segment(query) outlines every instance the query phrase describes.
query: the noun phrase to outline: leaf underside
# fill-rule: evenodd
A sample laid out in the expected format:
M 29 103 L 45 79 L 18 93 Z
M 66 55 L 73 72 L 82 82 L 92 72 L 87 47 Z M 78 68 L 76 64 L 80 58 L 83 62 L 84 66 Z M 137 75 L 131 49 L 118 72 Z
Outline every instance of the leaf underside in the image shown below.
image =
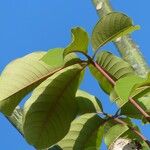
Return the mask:
M 135 74 L 133 68 L 126 62 L 122 59 L 118 57 L 115 56 L 109 52 L 105 51 L 101 51 L 101 52 L 97 54 L 97 63 L 109 73 L 109 74 L 115 81 L 123 77 L 130 75 Z M 112 92 L 113 87 L 112 85 L 105 76 L 100 73 L 97 68 L 91 65 L 89 67 L 91 72 L 93 75 L 98 81 L 101 87 L 106 93 L 110 94 L 111 90 Z
M 75 27 L 77 28 L 74 28 L 71 30 L 72 34 L 72 40 L 71 44 L 68 45 L 64 50 L 63 57 L 64 55 L 64 57 L 70 53 L 75 52 L 79 52 L 85 54 L 87 53 L 88 49 L 88 44 L 89 40 L 87 32 L 82 29 L 83 28 Z
M 80 90 L 78 90 L 76 94 L 76 98 L 75 98 L 77 102 L 78 106 L 78 115 L 81 115 L 87 113 L 101 113 L 103 111 L 101 102 L 94 96 L 84 91 Z
M 2 112 L 6 115 L 11 115 L 11 114 L 15 108 L 23 98 L 24 97 L 30 92 L 38 85 L 43 81 L 50 76 L 55 72 L 52 68 L 41 61 L 40 60 L 43 56 L 46 53 L 44 52 L 35 52 L 18 59 L 17 59 L 6 66 L 1 75 L 0 82 L 0 93 L 1 91 L 0 98 L 0 111 Z
M 58 146 L 62 148 L 60 149 L 67 150 L 81 150 L 85 149 L 90 150 L 98 150 L 102 141 L 103 133 L 103 126 L 100 125 L 102 125 L 104 120 L 99 117 L 99 116 L 94 113 L 89 113 L 91 114 L 85 114 L 79 117 L 72 122 L 70 129 L 67 135 L 59 142 L 58 141 Z M 52 150 L 52 148 L 48 149 L 51 150 Z
M 132 21 L 129 17 L 124 14 L 116 12 L 112 12 L 106 15 L 99 21 L 98 22 L 94 28 L 92 35 L 92 45 L 95 51 L 101 47 L 106 44 L 106 43 L 114 40 L 121 36 L 126 35 L 130 33 L 135 30 L 138 30 L 139 28 L 139 26 L 133 26 Z
M 23 128 L 25 136 L 25 137 L 29 143 L 40 149 L 49 147 L 54 144 L 56 143 L 64 137 L 67 133 L 70 127 L 70 123 L 75 117 L 77 113 L 77 104 L 75 100 L 75 94 L 79 85 L 80 75 L 83 68 L 79 65 L 74 65 L 66 68 L 56 73 L 43 82 L 34 90 L 32 95 L 30 99 L 26 102 L 24 109 L 24 121 Z

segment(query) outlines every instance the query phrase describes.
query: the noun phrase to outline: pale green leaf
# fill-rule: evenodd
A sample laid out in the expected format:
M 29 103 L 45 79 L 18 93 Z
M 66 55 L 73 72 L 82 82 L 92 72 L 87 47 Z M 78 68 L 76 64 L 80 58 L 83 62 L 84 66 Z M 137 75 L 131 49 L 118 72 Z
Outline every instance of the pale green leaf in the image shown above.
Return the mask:
M 119 107 L 121 107 L 129 101 L 129 97 L 133 94 L 131 92 L 133 87 L 137 84 L 139 84 L 145 81 L 145 79 L 135 75 L 130 75 L 132 76 L 129 76 L 119 79 L 116 83 L 114 87 L 114 89 L 119 98 L 116 102 Z
M 64 65 L 63 53 L 64 49 L 62 48 L 54 48 L 56 49 L 51 49 L 46 53 L 47 54 L 43 56 L 41 60 L 45 62 L 46 64 L 50 65 L 50 66 L 55 68 L 60 67 Z
M 64 54 L 63 52 L 64 57 L 70 53 L 75 52 L 80 52 L 84 54 L 86 54 L 88 50 L 88 44 L 89 40 L 88 35 L 86 31 L 84 31 L 84 29 L 77 27 L 75 28 L 74 28 L 71 30 L 72 34 L 72 43 L 69 45 L 64 49 Z
M 149 75 L 148 78 L 143 79 L 143 82 L 142 83 L 138 83 L 134 85 L 130 93 L 130 96 L 134 98 L 136 100 L 137 104 L 138 104 L 148 113 L 150 113 L 150 101 L 149 103 L 150 95 L 150 89 L 149 82 L 150 84 Z M 137 107 L 136 109 L 130 102 L 127 102 L 121 109 L 121 114 L 124 115 L 125 115 L 132 118 L 139 119 L 143 119 L 143 115 L 141 115 L 141 113 L 137 111 Z M 110 98 L 114 101 L 121 101 L 119 97 L 115 91 L 113 91 L 115 90 L 111 91 Z
M 11 115 L 11 114 L 15 108 L 19 103 L 24 96 L 25 96 L 30 92 L 38 85 L 47 78 L 57 71 L 58 70 L 54 70 L 49 66 L 47 65 L 43 62 L 39 60 L 44 56 L 45 52 L 35 52 L 30 54 L 16 60 L 7 65 L 3 72 L 2 71 L 0 82 L 0 111 L 4 113 L 6 115 Z
M 133 26 L 132 21 L 129 17 L 124 14 L 116 12 L 112 12 L 102 17 L 102 19 L 98 21 L 98 22 L 94 28 L 92 35 L 92 45 L 95 51 L 101 47 L 106 44 L 106 43 L 114 40 L 119 37 L 123 36 L 132 32 L 139 29 L 141 27 L 137 26 Z
M 133 68 L 126 62 L 122 59 L 118 57 L 117 57 L 110 53 L 106 51 L 101 51 L 97 56 L 97 63 L 108 72 L 111 77 L 115 80 L 117 80 L 123 77 L 130 75 L 135 74 Z M 91 72 L 93 75 L 98 81 L 101 87 L 105 92 L 109 94 L 112 91 L 113 87 L 112 85 L 105 76 L 100 73 L 97 68 L 92 65 L 89 66 Z
M 137 108 L 136 108 L 129 102 L 125 104 L 121 109 L 121 114 L 123 115 L 127 115 L 129 117 L 137 119 L 142 119 L 140 120 L 144 119 L 143 115 L 141 115 L 141 114 L 138 110 L 137 112 Z M 138 105 L 139 104 L 143 109 L 144 110 L 148 113 L 150 114 L 150 96 L 145 96 L 137 99 L 135 99 Z
M 26 103 L 24 109 L 24 121 L 23 128 L 25 136 L 25 137 L 29 143 L 33 145 L 37 148 L 40 149 L 49 147 L 56 143 L 64 137 L 67 133 L 70 127 L 70 123 L 75 117 L 77 113 L 77 104 L 75 100 L 75 94 L 77 90 L 79 83 L 81 71 L 84 70 L 82 66 L 75 64 L 77 65 L 70 66 L 56 73 L 40 84 L 33 92 L 31 97 Z
M 103 133 L 104 135 L 104 130 L 103 126 L 104 120 L 99 117 L 98 115 L 90 113 L 91 114 L 85 114 L 79 117 L 72 122 L 70 129 L 68 133 L 58 144 L 63 150 L 81 150 L 85 149 L 92 150 L 99 150 L 100 145 L 102 141 Z M 48 150 L 52 150 L 51 148 Z
M 78 90 L 76 96 L 76 100 L 78 104 L 78 113 L 79 115 L 87 113 L 101 113 L 103 111 L 101 102 L 94 96 L 84 91 Z
M 63 57 L 64 49 L 62 48 L 53 48 L 55 49 L 50 49 L 41 59 L 42 61 L 49 65 L 53 68 L 58 68 L 60 67 L 72 65 L 78 62 L 82 62 L 81 61 L 77 56 L 75 53 L 68 54 L 65 58 Z
M 148 73 L 147 77 L 143 79 L 143 82 L 135 84 L 133 88 L 132 89 L 131 94 L 132 92 L 132 96 L 137 98 L 141 97 L 147 93 L 150 92 L 150 73 Z

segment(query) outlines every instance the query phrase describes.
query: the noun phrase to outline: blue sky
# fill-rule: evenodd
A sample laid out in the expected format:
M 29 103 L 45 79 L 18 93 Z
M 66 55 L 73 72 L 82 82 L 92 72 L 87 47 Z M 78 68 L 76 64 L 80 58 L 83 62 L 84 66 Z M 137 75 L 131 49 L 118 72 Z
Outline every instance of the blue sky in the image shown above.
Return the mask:
M 59 47 L 65 47 L 71 40 L 70 31 L 71 27 L 80 26 L 86 29 L 90 36 L 93 26 L 97 22 L 98 18 L 94 8 L 90 0 L 77 0 L 73 1 L 69 0 L 53 0 L 55 1 L 47 0 L 0 0 L 0 73 L 8 63 L 12 60 L 25 55 L 34 51 L 44 50 L 45 51 L 52 48 Z M 133 37 L 140 46 L 145 57 L 148 63 L 150 64 L 150 55 L 149 40 L 150 30 L 149 11 L 150 1 L 146 0 L 139 1 L 135 0 L 127 0 L 123 1 L 117 0 L 110 0 L 116 10 L 121 11 L 125 13 L 133 19 L 135 24 L 139 24 L 141 26 L 141 30 L 134 33 Z M 33 148 L 26 143 L 26 142 L 8 122 L 3 116 L 4 115 L 0 114 L 0 149 L 5 150 L 33 150 Z M 108 97 L 101 91 L 98 85 L 94 79 L 88 73 L 82 84 L 81 88 L 95 95 L 103 102 L 105 110 L 110 113 L 114 112 L 113 110 L 114 106 L 110 105 L 108 101 Z M 117 51 L 112 44 L 109 44 L 104 48 L 118 55 Z M 149 131 L 148 126 L 144 127 L 141 127 L 144 134 L 148 138 Z M 103 146 L 102 150 L 105 150 L 105 146 Z

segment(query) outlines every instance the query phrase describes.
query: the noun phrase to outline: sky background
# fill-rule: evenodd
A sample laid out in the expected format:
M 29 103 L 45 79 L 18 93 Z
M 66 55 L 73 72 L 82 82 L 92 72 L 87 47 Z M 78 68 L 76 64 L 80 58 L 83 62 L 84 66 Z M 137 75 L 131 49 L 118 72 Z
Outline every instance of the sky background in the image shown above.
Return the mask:
M 74 0 L 76 1 L 68 0 L 4 0 L 0 0 L 0 73 L 8 63 L 16 58 L 21 57 L 29 53 L 42 50 L 46 51 L 52 48 L 61 47 L 67 46 L 71 39 L 70 30 L 72 27 L 79 26 L 83 27 L 91 35 L 92 30 L 98 19 L 96 12 L 90 0 Z M 120 11 L 125 13 L 133 19 L 135 24 L 139 24 L 141 26 L 141 30 L 133 33 L 133 37 L 135 41 L 139 44 L 143 54 L 150 65 L 150 49 L 149 45 L 150 25 L 149 16 L 150 12 L 150 0 L 110 0 L 115 10 Z M 33 146 L 29 146 L 26 142 L 4 117 L 1 113 L 0 116 L 0 150 L 34 150 Z M 109 103 L 108 98 L 100 89 L 96 81 L 90 76 L 88 71 L 86 77 L 83 82 L 81 88 L 97 96 L 102 102 L 105 110 L 109 113 L 113 113 L 115 107 Z M 108 50 L 118 55 L 118 52 L 112 44 L 108 44 L 105 48 L 105 50 Z M 148 126 L 144 127 L 141 127 L 142 131 L 147 138 L 150 132 L 149 131 Z M 103 144 L 102 150 L 106 149 Z M 92 51 L 90 47 L 90 54 Z

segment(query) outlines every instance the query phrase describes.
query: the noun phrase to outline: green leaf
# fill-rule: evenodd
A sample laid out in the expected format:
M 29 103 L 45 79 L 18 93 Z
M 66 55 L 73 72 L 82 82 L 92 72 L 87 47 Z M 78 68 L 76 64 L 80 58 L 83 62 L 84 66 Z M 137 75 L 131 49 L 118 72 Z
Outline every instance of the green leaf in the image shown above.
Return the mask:
M 104 141 L 107 146 L 110 147 L 111 145 L 112 144 L 120 137 L 127 131 L 128 131 L 129 128 L 127 126 L 120 124 L 116 124 L 118 125 L 115 125 L 108 130 L 104 137 Z
M 53 68 L 58 68 L 60 67 L 72 65 L 78 62 L 82 62 L 81 61 L 77 56 L 75 53 L 72 53 L 68 55 L 64 58 L 63 56 L 64 50 L 63 48 L 53 48 L 55 49 L 50 49 L 41 59 L 43 62 L 49 65 Z
M 45 52 L 35 52 L 18 59 L 17 59 L 9 64 L 7 66 L 3 71 L 1 75 L 0 82 L 0 111 L 4 113 L 6 115 L 11 115 L 16 106 L 17 106 L 22 99 L 38 85 L 43 81 L 54 73 L 60 69 L 54 70 L 43 62 L 39 60 L 45 55 Z
M 134 85 L 130 93 L 130 96 L 134 98 L 139 105 L 148 113 L 150 113 L 150 105 L 149 101 L 150 97 L 150 89 L 149 85 L 150 81 L 149 79 L 149 75 L 148 74 L 148 78 L 143 79 L 143 82 L 142 83 L 138 83 Z M 124 115 L 125 115 L 132 118 L 139 119 L 144 119 L 143 116 L 144 115 L 140 115 L 142 114 L 136 110 L 138 109 L 136 108 L 129 102 L 127 102 L 121 109 L 121 114 Z M 120 99 L 116 92 L 113 90 L 112 92 L 111 90 L 110 98 L 114 101 L 120 101 Z M 144 121 L 146 120 L 142 120 Z
M 131 129 L 126 125 L 120 124 L 119 124 L 115 122 L 111 122 L 114 120 L 111 120 L 105 123 L 105 132 L 106 134 L 104 136 L 104 140 L 109 149 L 112 149 L 114 146 L 114 142 L 115 144 L 116 140 L 120 140 L 119 139 L 131 141 L 134 144 L 130 144 L 136 146 L 137 141 L 140 144 L 144 146 L 141 148 L 145 148 L 147 146 L 144 142 L 143 144 L 143 139 Z M 126 122 L 129 126 L 133 128 L 137 131 L 140 132 L 139 128 L 133 123 L 132 122 L 129 118 L 119 118 L 123 121 Z M 128 146 L 127 144 L 124 148 Z M 120 145 L 121 147 L 121 142 Z
M 133 96 L 134 97 L 138 98 L 141 97 L 147 93 L 150 92 L 150 73 L 148 73 L 147 78 L 145 78 L 144 77 L 143 82 L 135 84 L 135 86 L 133 87 L 131 92 Z
M 71 53 L 67 55 L 66 55 L 64 59 L 64 65 L 65 67 L 76 64 L 77 63 L 81 63 L 82 62 L 80 58 L 79 59 L 75 53 Z
M 78 90 L 76 96 L 76 100 L 78 104 L 78 113 L 79 115 L 87 113 L 101 113 L 103 111 L 101 102 L 94 96 L 84 91 Z
M 140 142 L 140 143 L 142 147 L 142 150 L 146 150 L 150 149 L 150 146 L 146 143 L 143 141 Z
M 48 149 L 44 149 L 47 150 L 64 150 L 57 145 L 54 146 Z
M 11 116 L 6 116 L 6 117 L 13 126 L 15 126 L 15 128 L 19 131 L 22 136 L 23 134 L 23 124 L 22 119 L 23 115 L 23 111 L 18 105 L 17 109 L 16 107 Z
M 69 150 L 67 149 L 74 150 L 84 150 L 82 149 L 91 150 L 99 150 L 100 145 L 102 141 L 103 133 L 104 135 L 104 130 L 103 126 L 104 120 L 99 117 L 98 115 L 90 113 L 91 114 L 85 114 L 79 117 L 72 122 L 70 129 L 68 133 L 58 144 L 63 150 Z M 51 148 L 48 150 L 52 150 Z
M 84 31 L 84 29 L 77 27 L 75 28 L 74 28 L 71 30 L 72 34 L 72 43 L 69 45 L 64 49 L 64 54 L 63 52 L 64 57 L 70 53 L 75 52 L 80 52 L 84 54 L 86 54 L 88 49 L 88 44 L 89 40 L 88 35 L 86 31 Z
M 47 54 L 43 56 L 41 60 L 45 62 L 45 63 L 50 65 L 50 66 L 55 68 L 60 67 L 64 65 L 63 53 L 64 49 L 62 48 L 54 48 L 56 49 L 51 49 L 46 53 Z
M 128 116 L 129 117 L 137 119 L 142 119 L 140 120 L 144 119 L 143 115 L 141 115 L 141 114 L 138 110 L 137 112 L 137 108 L 136 108 L 129 102 L 125 104 L 121 109 L 121 114 L 124 115 Z M 135 99 L 137 103 L 138 104 L 148 113 L 150 114 L 150 100 L 149 102 L 150 96 L 145 96 L 137 99 Z
M 81 71 L 83 70 L 83 67 L 79 65 L 74 65 L 66 68 L 56 73 L 43 82 L 34 90 L 32 95 L 30 99 L 26 102 L 24 109 L 24 121 L 23 128 L 25 136 L 25 137 L 29 143 L 33 145 L 37 148 L 40 149 L 49 147 L 54 144 L 56 143 L 64 137 L 67 133 L 70 127 L 70 123 L 75 117 L 77 113 L 77 104 L 75 100 L 75 94 L 77 90 L 79 83 Z
M 109 52 L 105 51 L 101 51 L 98 55 L 97 53 L 97 63 L 108 72 L 111 77 L 115 80 L 117 80 L 123 77 L 130 75 L 135 74 L 133 68 L 126 62 L 122 59 L 118 57 L 115 56 Z M 112 85 L 103 74 L 100 73 L 97 68 L 92 65 L 89 65 L 90 70 L 92 74 L 98 81 L 101 87 L 105 92 L 109 94 L 112 91 L 113 87 Z
M 95 51 L 104 45 L 108 42 L 112 41 L 118 38 L 119 37 L 126 35 L 134 31 L 139 29 L 141 27 L 137 26 L 133 26 L 132 21 L 129 17 L 124 14 L 116 12 L 112 12 L 102 17 L 102 19 L 98 21 L 98 22 L 94 28 L 92 35 L 92 45 Z
M 133 76 L 129 76 L 119 79 L 116 83 L 114 87 L 114 89 L 119 98 L 116 102 L 119 107 L 121 107 L 129 101 L 129 97 L 132 95 L 131 92 L 133 88 L 136 84 L 139 84 L 143 82 L 144 80 L 145 82 L 145 79 L 135 75 L 131 75 Z

